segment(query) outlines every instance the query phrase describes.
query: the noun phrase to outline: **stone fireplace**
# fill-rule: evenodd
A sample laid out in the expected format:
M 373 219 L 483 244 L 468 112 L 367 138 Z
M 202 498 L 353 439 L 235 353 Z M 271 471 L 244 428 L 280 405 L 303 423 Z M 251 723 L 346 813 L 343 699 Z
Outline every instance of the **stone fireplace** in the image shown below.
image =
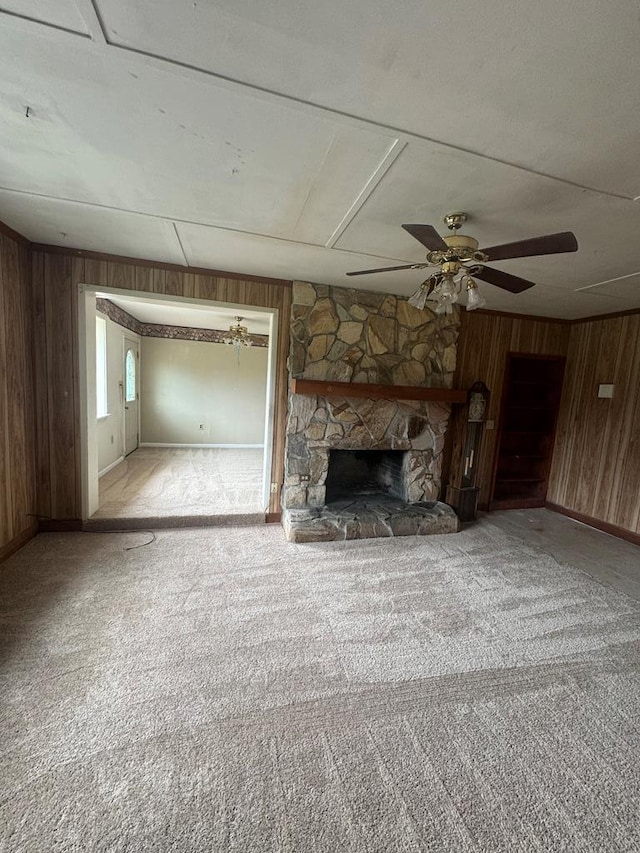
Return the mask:
M 285 481 L 282 497 L 283 523 L 288 539 L 299 541 L 452 532 L 460 528 L 454 510 L 439 502 L 442 455 L 450 411 L 450 403 L 421 399 L 423 389 L 450 389 L 452 384 L 459 322 L 457 314 L 440 318 L 428 310 L 419 311 L 395 296 L 296 282 L 293 294 L 290 360 L 290 386 L 285 459 Z M 336 383 L 317 391 L 313 382 Z M 349 488 L 344 484 L 344 474 L 353 480 Z M 367 385 L 372 386 L 371 397 L 367 396 Z M 410 399 L 414 386 L 416 399 Z

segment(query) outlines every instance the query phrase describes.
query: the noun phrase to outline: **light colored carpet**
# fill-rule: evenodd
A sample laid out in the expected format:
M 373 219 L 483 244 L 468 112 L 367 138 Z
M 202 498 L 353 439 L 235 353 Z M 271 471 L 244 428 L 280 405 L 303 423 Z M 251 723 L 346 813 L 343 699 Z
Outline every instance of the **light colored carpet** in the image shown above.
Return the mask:
M 101 478 L 99 484 L 99 509 L 91 519 L 111 518 L 182 517 L 264 513 L 262 497 L 263 449 L 185 448 L 143 448 L 136 450 L 121 463 Z
M 151 538 L 146 534 L 46 534 L 39 537 L 2 566 L 2 775 L 0 849 L 17 853 L 37 851 L 274 851 L 374 853 L 405 851 L 640 851 L 639 677 L 640 603 L 485 520 L 457 535 L 292 545 L 276 526 L 159 532 L 153 544 L 127 551 Z

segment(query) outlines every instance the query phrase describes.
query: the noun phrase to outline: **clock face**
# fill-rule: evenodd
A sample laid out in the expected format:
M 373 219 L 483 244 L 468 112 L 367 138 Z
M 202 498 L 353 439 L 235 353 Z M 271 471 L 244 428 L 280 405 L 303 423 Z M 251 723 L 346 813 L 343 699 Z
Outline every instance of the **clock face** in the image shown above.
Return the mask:
M 481 393 L 475 393 L 471 395 L 468 407 L 468 422 L 479 422 L 484 420 L 486 404 L 486 401 L 484 397 Z

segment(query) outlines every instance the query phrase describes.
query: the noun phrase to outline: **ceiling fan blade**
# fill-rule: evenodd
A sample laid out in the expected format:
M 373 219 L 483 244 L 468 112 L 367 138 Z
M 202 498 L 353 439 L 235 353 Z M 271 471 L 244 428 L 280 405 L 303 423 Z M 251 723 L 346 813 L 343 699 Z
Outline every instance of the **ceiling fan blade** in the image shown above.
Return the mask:
M 384 272 L 411 269 L 424 269 L 430 265 L 425 263 L 421 263 L 419 264 L 409 264 L 384 268 L 370 269 L 366 270 L 354 271 L 345 273 L 348 276 L 352 276 Z
M 489 261 L 493 261 L 523 257 L 549 254 L 573 252 L 577 251 L 578 245 L 575 235 L 571 232 L 561 232 L 553 234 L 500 245 L 482 249 L 487 256 Z
M 438 233 L 433 226 L 422 224 L 403 224 L 402 227 L 425 247 L 431 251 L 440 250 L 444 251 L 448 249 L 447 245 Z
M 520 277 L 504 272 L 504 271 L 482 266 L 475 266 L 469 270 L 470 275 L 474 277 L 485 281 L 512 293 L 519 293 L 536 285 L 535 283 Z

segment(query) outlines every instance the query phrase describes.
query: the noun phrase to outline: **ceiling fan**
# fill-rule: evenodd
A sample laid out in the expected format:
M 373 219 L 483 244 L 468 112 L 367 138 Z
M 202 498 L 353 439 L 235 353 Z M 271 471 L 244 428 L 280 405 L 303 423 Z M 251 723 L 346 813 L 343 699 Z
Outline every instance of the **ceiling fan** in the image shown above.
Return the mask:
M 463 212 L 446 214 L 443 221 L 454 234 L 441 237 L 432 225 L 410 224 L 401 225 L 404 229 L 429 250 L 425 262 L 383 268 L 348 272 L 348 276 L 361 275 L 408 269 L 423 269 L 433 266 L 441 267 L 423 283 L 409 299 L 409 303 L 420 309 L 424 308 L 427 299 L 439 303 L 435 313 L 452 313 L 452 304 L 456 302 L 463 285 L 468 292 L 467 310 L 483 307 L 487 302 L 479 293 L 477 284 L 472 276 L 512 293 L 519 293 L 535 285 L 532 281 L 499 270 L 484 266 L 484 262 L 549 254 L 575 252 L 578 248 L 576 237 L 572 232 L 563 232 L 490 247 L 480 250 L 478 241 L 472 237 L 457 233 L 469 216 Z

